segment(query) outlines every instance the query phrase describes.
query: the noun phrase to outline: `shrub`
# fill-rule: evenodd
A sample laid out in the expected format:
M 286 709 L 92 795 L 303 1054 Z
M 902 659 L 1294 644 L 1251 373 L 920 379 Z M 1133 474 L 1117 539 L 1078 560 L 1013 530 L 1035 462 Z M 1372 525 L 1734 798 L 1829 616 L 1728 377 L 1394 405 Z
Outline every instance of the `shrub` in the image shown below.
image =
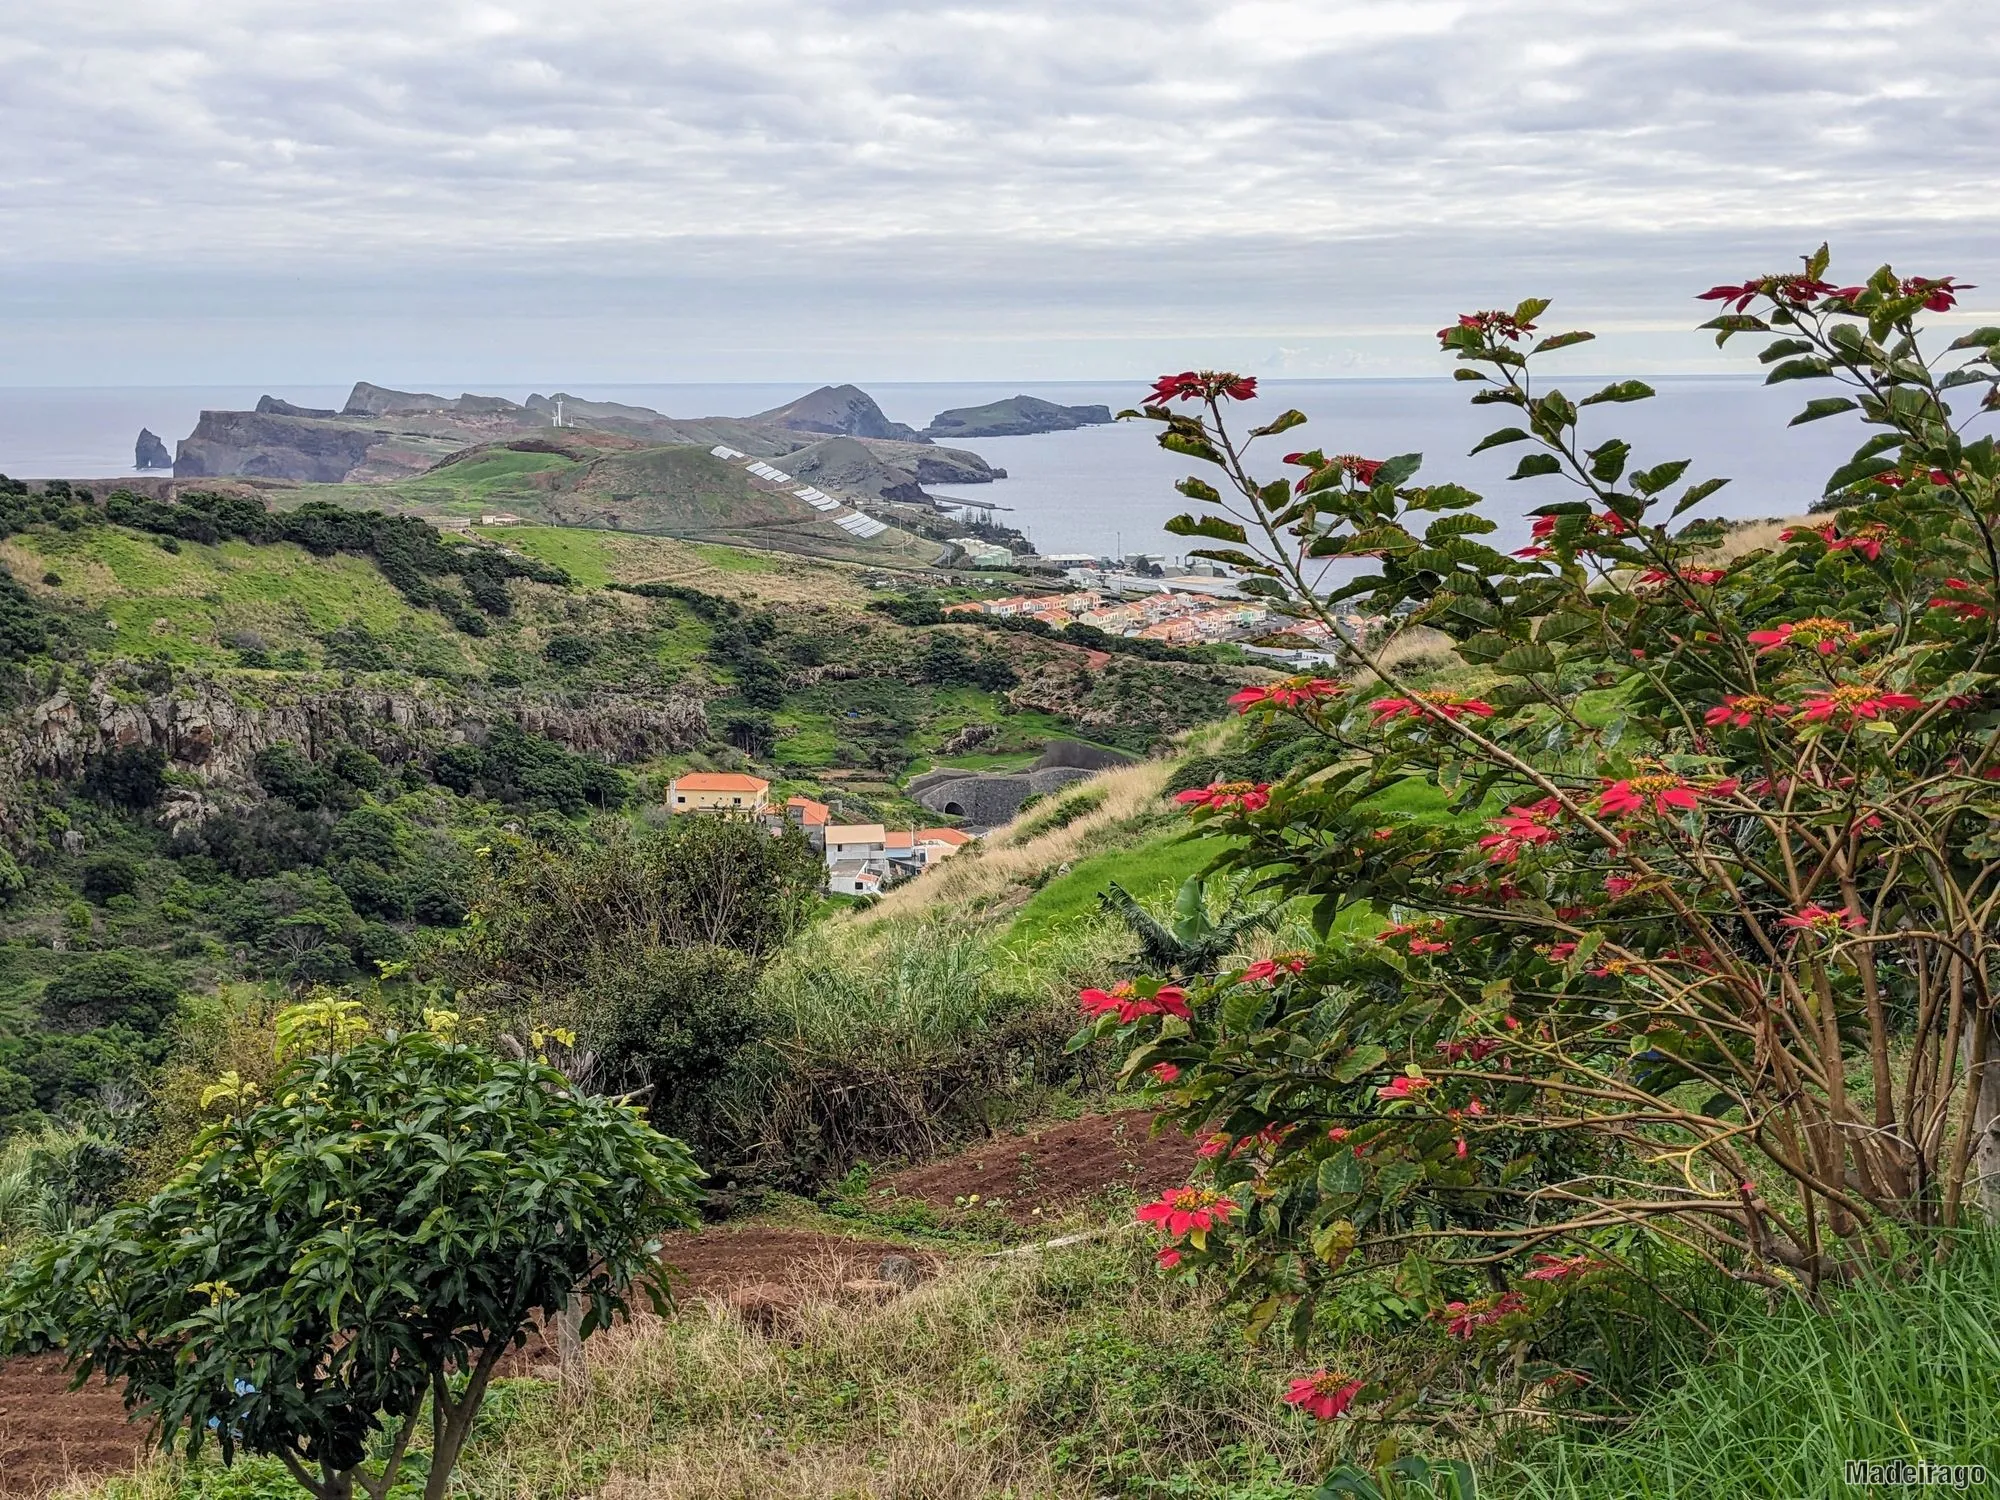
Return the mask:
M 141 865 L 129 856 L 110 853 L 91 857 L 83 867 L 81 887 L 87 897 L 101 904 L 113 897 L 132 894 L 137 890 L 143 873 Z
M 40 1003 L 52 1025 L 69 1030 L 93 1029 L 122 1022 L 146 1033 L 157 1029 L 171 1013 L 179 997 L 179 985 L 173 976 L 147 960 L 126 951 L 95 954 L 73 961 L 46 985 Z
M 1575 401 L 1533 374 L 1536 354 L 1589 337 L 1562 333 L 1520 349 L 1547 303 L 1466 315 L 1440 335 L 1480 403 L 1508 406 L 1519 421 L 1479 445 L 1529 444 L 1515 478 L 1561 477 L 1561 496 L 1535 509 L 1532 544 L 1510 556 L 1478 540 L 1496 528 L 1462 486 L 1413 484 L 1421 459 L 1291 454 L 1297 480 L 1181 484 L 1209 513 L 1172 521 L 1293 611 L 1327 620 L 1342 603 L 1446 633 L 1494 685 L 1482 695 L 1415 688 L 1373 647 L 1355 649 L 1380 684 L 1362 695 L 1333 680 L 1296 679 L 1238 696 L 1244 711 L 1289 717 L 1324 741 L 1337 768 L 1310 780 L 1223 783 L 1181 794 L 1202 821 L 1240 839 L 1222 856 L 1282 894 L 1315 902 L 1323 944 L 1189 990 L 1150 982 L 1085 997 L 1097 1030 L 1128 1038 L 1127 1076 L 1168 1064 L 1170 1115 L 1221 1135 L 1215 1182 L 1156 1204 L 1178 1262 L 1221 1272 L 1271 1321 L 1307 1321 L 1329 1282 L 1364 1256 L 1409 1252 L 1515 1269 L 1515 1286 L 1439 1309 L 1467 1341 L 1516 1344 L 1594 1267 L 1593 1248 L 1612 1227 L 1652 1225 L 1733 1277 L 1775 1289 L 1826 1287 L 1907 1252 L 1908 1233 L 2000 1205 L 1996 1001 L 1982 981 L 1993 941 L 1982 911 L 2000 805 L 1994 652 L 2000 452 L 1953 413 L 1946 391 L 2000 389 L 2000 329 L 1973 332 L 1940 361 L 1925 353 L 1917 318 L 1953 302 L 1952 280 L 1877 273 L 1862 287 L 1826 283 L 1824 249 L 1799 272 L 1717 289 L 1719 336 L 1770 331 L 1771 380 L 1838 379 L 1850 394 L 1812 400 L 1801 421 L 1854 410 L 1875 432 L 1827 484 L 1837 516 L 1717 565 L 1720 522 L 1683 518 L 1719 487 L 1680 458 L 1637 468 L 1628 442 L 1594 429 L 1594 410 L 1650 396 L 1642 382 L 1617 381 Z M 1255 381 L 1200 373 L 1163 379 L 1147 409 L 1169 450 L 1248 475 L 1223 414 Z M 1393 804 L 1413 780 L 1449 794 L 1446 816 L 1410 817 Z M 1316 570 L 1347 558 L 1374 564 L 1330 594 L 1316 588 Z M 1345 936 L 1356 916 L 1389 923 L 1365 941 Z M 1248 552 L 1252 530 L 1297 544 Z M 1252 437 L 1297 427 L 1294 411 Z
M 167 758 L 161 746 L 118 746 L 95 758 L 87 769 L 84 780 L 85 790 L 100 800 L 135 809 L 147 808 L 157 803 L 164 789 Z
M 272 1083 L 274 1102 L 259 1103 L 252 1086 L 228 1077 L 210 1093 L 229 1114 L 197 1136 L 187 1165 L 145 1203 L 121 1208 L 28 1254 L 0 1287 L 0 1339 L 16 1350 L 62 1349 L 81 1372 L 126 1381 L 128 1403 L 156 1420 L 162 1444 L 196 1454 L 212 1438 L 228 1462 L 240 1452 L 277 1456 L 315 1500 L 344 1500 L 358 1487 L 373 1500 L 387 1500 L 427 1402 L 433 1417 L 425 1500 L 442 1498 L 498 1363 L 542 1319 L 580 1304 L 585 1337 L 625 1313 L 635 1283 L 652 1289 L 659 1234 L 688 1222 L 694 1169 L 684 1150 L 611 1101 L 583 1096 L 545 1063 L 506 1060 L 426 1031 L 353 1041 L 345 1005 L 319 1004 L 292 1016 L 294 1046 L 313 1036 L 322 1050 L 296 1056 Z M 392 1431 L 386 1456 L 370 1467 L 370 1442 L 383 1427 Z

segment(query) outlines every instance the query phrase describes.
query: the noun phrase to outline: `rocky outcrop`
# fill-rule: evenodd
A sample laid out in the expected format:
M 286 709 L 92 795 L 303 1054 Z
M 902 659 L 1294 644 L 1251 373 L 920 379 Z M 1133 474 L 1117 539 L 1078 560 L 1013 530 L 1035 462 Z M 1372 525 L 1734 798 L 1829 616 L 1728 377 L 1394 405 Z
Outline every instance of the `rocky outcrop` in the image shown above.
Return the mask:
M 398 688 L 309 680 L 296 685 L 234 682 L 222 677 L 191 675 L 153 692 L 111 670 L 97 675 L 80 691 L 59 687 L 24 711 L 0 721 L 0 807 L 30 805 L 11 791 L 33 777 L 76 778 L 100 755 L 117 747 L 159 747 L 174 769 L 189 773 L 206 789 L 221 791 L 248 783 L 257 752 L 286 741 L 315 759 L 346 743 L 360 745 L 391 764 L 455 742 L 481 742 L 493 724 L 509 721 L 577 752 L 616 764 L 692 747 L 709 738 L 702 699 L 687 693 L 657 698 L 612 694 L 581 695 L 574 699 L 535 699 L 416 685 Z M 172 817 L 198 822 L 214 799 L 192 787 L 177 797 Z
M 340 414 L 333 409 L 304 407 L 267 394 L 259 398 L 255 411 L 259 414 L 324 419 L 332 419 Z
M 1027 395 L 1021 395 L 977 407 L 952 409 L 939 413 L 925 430 L 926 437 L 959 439 L 1025 435 L 1071 430 L 1082 426 L 1108 424 L 1114 420 L 1108 405 L 1065 406 Z
M 906 424 L 889 421 L 874 399 L 854 385 L 824 386 L 786 405 L 765 411 L 747 419 L 750 423 L 771 425 L 795 431 L 922 442 L 928 441 Z
M 372 416 L 398 413 L 451 410 L 454 404 L 450 399 L 428 393 L 414 393 L 380 387 L 361 380 L 354 385 L 340 414 L 350 416 Z
M 141 469 L 169 469 L 173 467 L 174 460 L 161 439 L 149 429 L 141 427 L 135 445 L 135 467 Z
M 364 462 L 381 435 L 369 428 L 313 419 L 239 411 L 204 411 L 192 435 L 180 442 L 173 466 L 176 479 L 239 475 L 320 483 L 338 483 Z

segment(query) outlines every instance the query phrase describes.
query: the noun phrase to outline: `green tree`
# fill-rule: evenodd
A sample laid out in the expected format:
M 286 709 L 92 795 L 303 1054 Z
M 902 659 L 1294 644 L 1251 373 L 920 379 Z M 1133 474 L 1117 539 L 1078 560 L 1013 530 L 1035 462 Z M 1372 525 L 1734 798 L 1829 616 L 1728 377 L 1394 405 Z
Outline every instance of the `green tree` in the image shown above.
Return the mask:
M 177 979 L 152 962 L 131 953 L 116 951 L 89 955 L 71 964 L 47 984 L 42 997 L 42 1009 L 52 1023 L 71 1030 L 85 1030 L 123 1022 L 143 1031 L 155 1030 L 170 1014 L 180 993 Z
M 197 1453 L 212 1436 L 228 1463 L 240 1452 L 278 1457 L 314 1500 L 384 1500 L 401 1474 L 427 1405 L 431 1438 L 425 1500 L 441 1500 L 501 1357 L 543 1319 L 580 1307 L 584 1338 L 626 1312 L 635 1287 L 662 1299 L 656 1271 L 660 1235 L 689 1223 L 696 1169 L 683 1146 L 652 1131 L 628 1105 L 582 1094 L 543 1061 L 507 1059 L 430 1030 L 355 1039 L 352 1002 L 320 1002 L 285 1013 L 279 1030 L 294 1049 L 264 1101 L 232 1074 L 209 1094 L 230 1112 L 198 1136 L 182 1169 L 157 1194 L 36 1247 L 0 1285 L 0 1350 L 63 1350 L 79 1373 L 125 1381 L 127 1404 L 155 1420 L 163 1446 Z

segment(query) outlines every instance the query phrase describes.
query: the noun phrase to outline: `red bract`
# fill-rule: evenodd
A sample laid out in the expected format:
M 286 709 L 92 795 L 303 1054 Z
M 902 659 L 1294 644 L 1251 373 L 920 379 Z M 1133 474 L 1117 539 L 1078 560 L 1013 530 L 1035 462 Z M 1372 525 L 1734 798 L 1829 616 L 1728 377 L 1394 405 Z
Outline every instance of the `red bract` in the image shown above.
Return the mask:
M 1949 311 L 1954 306 L 1960 292 L 1976 289 L 1973 285 L 1956 283 L 1954 276 L 1939 279 L 1907 278 L 1901 284 L 1902 296 L 1923 296 L 1922 306 L 1927 310 L 1935 312 Z
M 1154 1224 L 1176 1239 L 1191 1232 L 1203 1235 L 1213 1228 L 1225 1225 L 1237 1206 L 1234 1202 L 1209 1190 L 1189 1185 L 1167 1191 L 1160 1198 L 1137 1209 L 1136 1217 L 1139 1222 Z
M 1456 1063 L 1467 1061 L 1478 1062 L 1499 1049 L 1501 1042 L 1496 1038 L 1479 1038 L 1466 1042 L 1438 1042 L 1435 1050 L 1449 1062 Z
M 1772 698 L 1760 695 L 1731 695 L 1726 697 L 1723 703 L 1709 709 L 1704 716 L 1704 722 L 1710 727 L 1732 726 L 1738 728 L 1749 728 L 1757 718 L 1782 718 L 1793 712 L 1789 706 Z
M 1792 646 L 1808 648 L 1820 655 L 1829 656 L 1855 644 L 1858 637 L 1853 627 L 1844 621 L 1827 617 L 1811 617 L 1804 620 L 1786 623 L 1771 629 L 1749 632 L 1748 639 L 1751 644 L 1758 646 L 1760 655 Z
M 1825 690 L 1810 690 L 1805 696 L 1798 717 L 1806 722 L 1826 722 L 1841 720 L 1850 723 L 1877 719 L 1922 708 L 1921 700 L 1906 693 L 1881 691 L 1868 685 L 1844 685 Z
M 1344 1413 L 1364 1386 L 1364 1382 L 1322 1368 L 1309 1375 L 1293 1379 L 1283 1398 L 1284 1402 L 1308 1413 L 1320 1421 L 1332 1420 Z
M 1639 883 L 1635 878 L 1612 875 L 1608 875 L 1604 882 L 1607 893 L 1615 900 L 1621 899 L 1635 889 Z
M 1724 781 L 1705 787 L 1698 787 L 1668 772 L 1635 776 L 1607 783 L 1598 800 L 1598 810 L 1608 816 L 1619 817 L 1642 813 L 1649 809 L 1662 815 L 1695 810 L 1702 795 L 1726 795 L 1735 790 L 1735 781 Z
M 1814 903 L 1780 919 L 1780 925 L 1793 930 L 1821 935 L 1836 935 L 1842 931 L 1859 931 L 1866 928 L 1866 920 L 1859 914 L 1847 909 L 1828 909 Z
M 1185 1020 L 1191 1016 L 1185 990 L 1177 986 L 1163 986 L 1150 999 L 1137 995 L 1131 981 L 1123 981 L 1109 991 L 1096 988 L 1083 989 L 1079 995 L 1079 1003 L 1085 1014 L 1093 1018 L 1115 1012 L 1121 1024 L 1128 1024 L 1151 1015 L 1167 1013 Z
M 1305 954 L 1290 954 L 1257 961 L 1246 967 L 1241 976 L 1242 982 L 1275 982 L 1281 974 L 1300 974 L 1306 966 L 1308 959 Z
M 1377 1097 L 1389 1101 L 1407 1099 L 1432 1086 L 1432 1080 L 1418 1076 L 1402 1075 L 1394 1079 L 1391 1083 L 1376 1090 Z
M 1929 608 L 1947 610 L 1963 620 L 1976 620 L 1986 618 L 1989 610 L 1967 598 L 1955 598 L 1948 595 L 1935 596 L 1929 602 Z M 1954 594 L 1970 593 L 1975 586 L 1967 580 L 1957 578 L 1947 578 L 1944 588 Z
M 1470 1303 L 1453 1301 L 1435 1315 L 1451 1336 L 1469 1341 L 1478 1331 L 1526 1308 L 1526 1299 L 1517 1291 L 1509 1291 L 1495 1298 Z
M 1482 700 L 1443 693 L 1421 692 L 1409 697 L 1387 697 L 1371 701 L 1369 705 L 1376 727 L 1397 719 L 1422 719 L 1428 716 L 1437 715 L 1455 721 L 1467 716 L 1492 717 L 1496 708 Z
M 1182 1253 L 1177 1249 L 1168 1246 L 1157 1252 L 1156 1260 L 1161 1269 L 1172 1270 L 1181 1263 Z
M 1453 334 L 1460 329 L 1472 330 L 1489 339 L 1498 338 L 1511 342 L 1518 341 L 1536 329 L 1535 323 L 1519 321 L 1513 313 L 1502 310 L 1487 310 L 1459 316 L 1455 325 L 1437 331 L 1440 342 L 1448 344 Z
M 1178 1066 L 1170 1062 L 1161 1062 L 1152 1066 L 1149 1071 L 1162 1085 L 1171 1085 L 1177 1081 L 1181 1071 Z
M 1258 384 L 1254 377 L 1242 377 L 1231 372 L 1185 371 L 1179 374 L 1162 376 L 1153 383 L 1149 404 L 1162 405 L 1174 400 L 1186 401 L 1225 398 L 1241 401 L 1255 399 Z
M 1535 1268 L 1525 1273 L 1524 1279 L 1535 1281 L 1559 1281 L 1595 1270 L 1606 1268 L 1607 1263 L 1594 1259 L 1582 1252 L 1567 1258 L 1550 1254 L 1537 1254 L 1532 1258 Z
M 1488 858 L 1495 863 L 1514 863 L 1525 849 L 1554 843 L 1561 835 L 1553 823 L 1562 813 L 1561 803 L 1551 796 L 1528 806 L 1513 806 L 1497 821 L 1499 832 L 1481 837 L 1479 846 L 1487 851 Z
M 1338 696 L 1347 690 L 1339 681 L 1299 676 L 1278 683 L 1246 688 L 1233 695 L 1228 701 L 1240 713 L 1246 713 L 1254 708 L 1265 707 L 1285 709 L 1299 707 Z
M 1269 783 L 1237 782 L 1213 783 L 1204 788 L 1182 791 L 1175 796 L 1178 803 L 1200 810 L 1225 811 L 1234 808 L 1247 813 L 1259 811 L 1269 804 Z
M 1858 294 L 1859 288 L 1842 289 L 1817 278 L 1798 273 L 1788 273 L 1766 277 L 1736 285 L 1720 285 L 1698 295 L 1697 299 L 1718 301 L 1738 312 L 1744 311 L 1759 294 L 1792 307 L 1804 307 L 1824 298 L 1846 299 L 1850 293 Z

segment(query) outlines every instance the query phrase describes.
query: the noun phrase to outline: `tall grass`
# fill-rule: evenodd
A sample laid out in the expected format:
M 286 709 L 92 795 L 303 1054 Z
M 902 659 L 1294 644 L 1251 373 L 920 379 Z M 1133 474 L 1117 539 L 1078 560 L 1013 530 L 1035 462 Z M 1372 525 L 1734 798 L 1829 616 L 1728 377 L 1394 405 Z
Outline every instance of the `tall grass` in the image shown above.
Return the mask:
M 768 967 L 759 990 L 771 1027 L 746 1122 L 770 1161 L 786 1160 L 804 1178 L 843 1171 L 855 1161 L 920 1157 L 1047 1102 L 1048 1090 L 1087 1082 L 1088 1055 L 1067 1055 L 1062 1048 L 1077 1024 L 1074 995 L 1077 984 L 1103 975 L 1118 937 L 1108 931 L 1025 958 L 1000 952 L 994 935 L 946 918 L 826 926 L 804 934 Z
M 1822 1310 L 1798 1300 L 1731 1324 L 1713 1354 L 1647 1407 L 1637 1423 L 1604 1440 L 1571 1430 L 1533 1444 L 1496 1477 L 1491 1492 L 1524 1500 L 1800 1500 L 1868 1493 L 1845 1484 L 1846 1460 L 1985 1465 L 1992 1487 L 2000 1490 L 2000 1233 L 1967 1237 L 1918 1276 L 1867 1281 L 1836 1293 Z

